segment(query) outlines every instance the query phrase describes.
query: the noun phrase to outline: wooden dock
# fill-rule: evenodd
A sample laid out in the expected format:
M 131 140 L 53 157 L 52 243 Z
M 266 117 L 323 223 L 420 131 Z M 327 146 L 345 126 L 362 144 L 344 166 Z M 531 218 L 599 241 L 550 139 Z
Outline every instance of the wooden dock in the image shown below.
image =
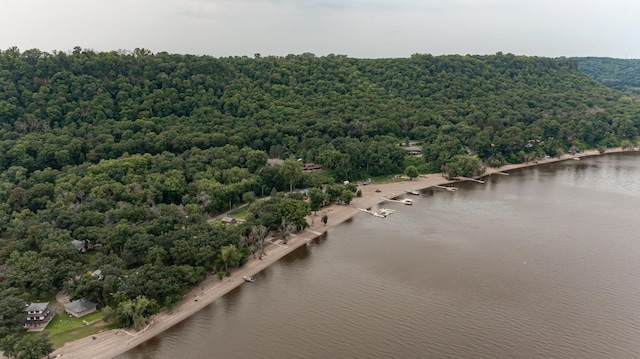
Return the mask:
M 405 190 L 406 193 L 414 195 L 420 195 L 420 193 L 418 191 L 414 190 Z
M 482 180 L 479 180 L 474 178 L 462 177 L 457 177 L 454 179 L 462 181 L 469 181 L 478 183 L 482 184 L 486 183 Z
M 507 176 L 510 174 L 506 172 L 495 172 L 495 174 L 503 175 Z

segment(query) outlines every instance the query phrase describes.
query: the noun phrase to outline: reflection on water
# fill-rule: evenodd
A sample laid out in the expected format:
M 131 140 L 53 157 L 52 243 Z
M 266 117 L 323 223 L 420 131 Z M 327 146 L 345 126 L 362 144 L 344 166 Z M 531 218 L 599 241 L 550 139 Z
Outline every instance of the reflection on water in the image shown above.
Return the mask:
M 485 184 L 461 183 L 457 192 L 427 189 L 414 199 L 414 207 L 390 202 L 384 206 L 398 211 L 385 219 L 364 215 L 356 216 L 349 225 L 333 228 L 325 237 L 306 245 L 256 276 L 257 282 L 241 287 L 160 336 L 123 355 L 119 358 L 268 358 L 279 357 L 314 358 L 632 358 L 640 357 L 640 311 L 637 304 L 640 297 L 640 222 L 637 217 L 640 206 L 640 155 L 622 154 L 571 161 L 514 171 L 508 176 L 491 176 Z

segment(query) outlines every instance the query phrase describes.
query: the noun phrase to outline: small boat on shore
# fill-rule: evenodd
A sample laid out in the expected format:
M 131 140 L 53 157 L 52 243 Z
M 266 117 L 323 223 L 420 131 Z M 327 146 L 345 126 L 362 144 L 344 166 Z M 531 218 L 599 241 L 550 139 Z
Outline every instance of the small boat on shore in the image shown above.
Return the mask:
M 403 198 L 402 203 L 406 205 L 411 205 L 413 204 L 413 200 L 409 199 L 404 199 Z
M 253 277 L 249 276 L 245 276 L 243 277 L 244 281 L 249 282 L 255 282 L 255 279 Z

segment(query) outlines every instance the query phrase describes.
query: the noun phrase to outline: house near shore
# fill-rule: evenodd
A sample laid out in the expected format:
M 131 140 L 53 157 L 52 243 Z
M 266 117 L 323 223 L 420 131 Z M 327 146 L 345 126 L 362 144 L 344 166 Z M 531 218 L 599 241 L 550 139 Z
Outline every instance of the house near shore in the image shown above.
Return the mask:
M 222 223 L 229 226 L 234 225 L 237 223 L 237 219 L 232 217 L 224 216 L 221 220 Z
M 64 305 L 65 311 L 69 314 L 77 318 L 81 317 L 94 312 L 97 310 L 97 304 L 83 299 L 78 300 L 74 300 Z
M 26 317 L 24 321 L 24 328 L 28 331 L 43 331 L 55 315 L 55 310 L 48 307 L 48 302 L 43 303 L 31 303 L 25 310 L 27 313 Z

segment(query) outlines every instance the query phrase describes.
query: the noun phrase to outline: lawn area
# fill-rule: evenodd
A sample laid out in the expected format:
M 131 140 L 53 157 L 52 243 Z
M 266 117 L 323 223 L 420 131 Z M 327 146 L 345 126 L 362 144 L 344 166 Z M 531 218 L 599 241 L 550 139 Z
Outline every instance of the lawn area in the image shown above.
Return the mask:
M 106 329 L 114 329 L 119 327 L 117 323 L 107 323 L 100 321 L 91 325 L 83 325 L 83 321 L 90 322 L 103 316 L 102 311 L 98 311 L 80 318 L 76 318 L 66 313 L 60 314 L 59 311 L 46 328 L 45 331 L 49 336 L 55 348 L 61 347 L 64 343 L 85 337 Z
M 396 182 L 403 181 L 403 180 L 392 175 L 387 175 L 383 176 L 377 176 L 372 178 L 372 183 L 369 184 L 371 185 L 380 184 L 392 182 Z
M 236 210 L 229 213 L 229 216 L 235 218 L 246 219 L 247 217 L 250 213 L 250 206 L 248 205 Z

